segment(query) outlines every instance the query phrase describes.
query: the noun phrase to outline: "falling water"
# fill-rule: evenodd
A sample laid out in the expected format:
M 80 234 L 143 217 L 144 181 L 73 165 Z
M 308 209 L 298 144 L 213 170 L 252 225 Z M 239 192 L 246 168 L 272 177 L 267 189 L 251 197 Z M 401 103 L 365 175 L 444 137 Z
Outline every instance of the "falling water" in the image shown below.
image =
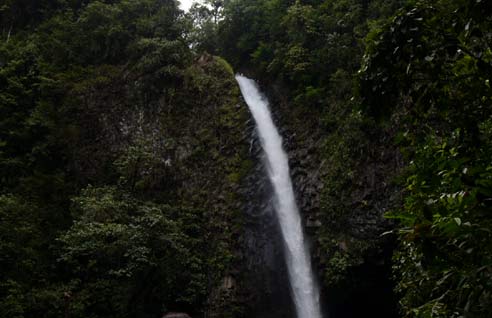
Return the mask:
M 308 248 L 304 238 L 300 215 L 295 199 L 292 183 L 290 177 L 287 155 L 282 148 L 282 139 L 273 123 L 266 98 L 262 95 L 254 81 L 241 75 L 236 75 L 236 79 L 239 84 L 242 94 L 251 111 L 257 125 L 263 149 L 266 155 L 269 178 L 273 185 L 275 197 L 275 207 L 279 221 L 284 242 L 286 259 L 290 282 L 298 318 L 321 318 L 321 312 L 319 302 L 319 295 L 311 266 Z

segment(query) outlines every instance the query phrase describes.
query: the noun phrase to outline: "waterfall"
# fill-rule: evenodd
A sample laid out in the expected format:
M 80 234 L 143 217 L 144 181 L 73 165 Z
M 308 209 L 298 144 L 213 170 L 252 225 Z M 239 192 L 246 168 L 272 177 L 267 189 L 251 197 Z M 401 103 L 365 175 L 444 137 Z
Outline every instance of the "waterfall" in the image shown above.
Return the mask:
M 275 208 L 279 222 L 284 242 L 286 259 L 292 293 L 298 318 L 321 318 L 318 289 L 314 277 L 311 265 L 308 247 L 305 241 L 300 214 L 295 199 L 289 168 L 287 155 L 282 147 L 282 139 L 273 122 L 268 106 L 268 100 L 262 94 L 254 81 L 241 75 L 236 75 L 236 79 L 240 87 L 243 96 L 256 122 L 263 150 L 266 155 L 268 174 L 274 190 Z

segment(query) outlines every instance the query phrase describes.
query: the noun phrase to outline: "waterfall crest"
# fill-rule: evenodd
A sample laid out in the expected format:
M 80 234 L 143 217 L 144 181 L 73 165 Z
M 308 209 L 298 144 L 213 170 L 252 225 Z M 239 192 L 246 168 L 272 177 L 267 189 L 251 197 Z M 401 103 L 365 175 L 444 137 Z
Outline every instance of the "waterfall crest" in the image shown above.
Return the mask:
M 255 120 L 259 134 L 263 150 L 266 155 L 268 174 L 274 190 L 275 208 L 279 222 L 284 242 L 286 260 L 293 297 L 298 318 L 321 318 L 318 289 L 314 277 L 311 265 L 308 247 L 305 241 L 300 214 L 295 199 L 289 168 L 287 155 L 282 147 L 282 139 L 273 122 L 269 109 L 268 100 L 259 90 L 255 82 L 241 75 L 236 75 L 236 79 L 240 87 L 243 96 Z

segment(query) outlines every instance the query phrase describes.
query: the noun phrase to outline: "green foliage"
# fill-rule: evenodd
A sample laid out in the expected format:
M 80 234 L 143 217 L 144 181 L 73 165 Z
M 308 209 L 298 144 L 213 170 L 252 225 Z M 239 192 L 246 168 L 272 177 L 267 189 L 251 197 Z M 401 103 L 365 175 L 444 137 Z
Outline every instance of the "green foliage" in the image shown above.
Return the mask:
M 320 221 L 325 225 L 316 232 L 322 255 L 322 262 L 324 266 L 323 278 L 327 286 L 334 287 L 339 287 L 350 283 L 350 269 L 356 267 L 364 262 L 363 255 L 379 243 L 374 240 L 368 240 L 363 236 L 351 234 L 347 228 L 347 224 L 353 216 L 354 209 L 368 210 L 366 198 L 358 198 L 357 191 L 360 191 L 353 185 L 359 183 L 358 178 L 364 168 L 361 163 L 355 163 L 362 157 L 370 158 L 372 151 L 372 146 L 365 131 L 375 130 L 374 123 L 363 118 L 361 112 L 353 112 L 345 117 L 343 122 L 336 122 L 337 129 L 325 139 L 324 151 L 326 168 L 323 180 L 324 186 L 321 197 L 320 207 L 323 212 L 320 217 Z M 351 288 L 354 286 L 348 286 L 343 289 Z M 340 113 L 338 118 L 343 118 Z
M 401 306 L 404 317 L 485 317 L 491 314 L 490 262 L 492 253 L 490 216 L 491 176 L 490 156 L 492 149 L 490 141 L 491 91 L 488 80 L 492 74 L 492 55 L 488 44 L 492 30 L 492 21 L 486 13 L 491 11 L 490 3 L 481 1 L 437 1 L 431 4 L 417 0 L 398 13 L 394 19 L 368 37 L 368 48 L 360 74 L 360 91 L 364 101 L 364 109 L 371 115 L 382 121 L 397 117 L 401 124 L 396 140 L 409 163 L 402 180 L 405 190 L 403 206 L 387 215 L 400 221 L 399 237 L 401 245 L 394 256 L 395 277 L 397 282 L 396 290 L 401 296 Z
M 407 316 L 424 317 L 482 317 L 490 314 L 491 303 L 490 298 L 490 266 L 492 251 L 490 229 L 492 225 L 488 217 L 489 203 L 491 192 L 492 168 L 489 160 L 485 159 L 490 157 L 492 146 L 489 141 L 490 121 L 486 121 L 482 131 L 483 144 L 470 153 L 467 145 L 460 143 L 462 131 L 456 130 L 448 137 L 429 136 L 425 143 L 417 147 L 414 158 L 406 173 L 407 178 L 405 183 L 407 192 L 404 209 L 388 215 L 401 221 L 402 248 L 395 256 L 395 267 L 399 280 L 397 290 L 403 294 L 402 306 Z
M 0 312 L 3 316 L 22 317 L 24 313 L 26 304 L 25 305 L 26 291 L 24 285 L 29 277 L 34 278 L 39 272 L 37 265 L 41 256 L 39 252 L 41 235 L 38 227 L 39 223 L 39 218 L 33 215 L 33 207 L 24 203 L 18 198 L 11 195 L 2 195 L 0 198 L 0 216 L 1 220 L 0 253 L 1 251 L 0 266 L 2 269 L 2 273 L 0 277 L 1 290 L 0 297 L 1 301 Z M 28 273 L 28 278 L 24 275 Z
M 312 2 L 274 0 L 268 1 L 232 1 L 224 5 L 224 20 L 219 23 L 219 33 L 222 54 L 236 66 L 252 68 L 263 80 L 281 80 L 289 88 L 291 100 L 297 100 L 296 104 L 330 108 L 325 97 L 329 89 L 337 89 L 330 85 L 330 76 L 340 68 L 351 74 L 357 69 L 362 50 L 362 40 L 367 31 L 369 22 L 391 14 L 400 1 L 363 1 L 355 0 Z M 318 98 L 312 98 L 312 94 L 305 94 L 306 87 L 311 87 L 311 93 L 315 91 Z
M 219 16 L 215 15 L 215 10 L 207 4 L 200 4 L 195 2 L 186 15 L 186 18 L 191 26 L 187 38 L 193 49 L 197 52 L 201 52 L 216 53 L 217 49 L 217 24 Z
M 128 194 L 113 187 L 99 188 L 89 187 L 83 191 L 80 197 L 74 198 L 75 223 L 67 232 L 60 237 L 61 253 L 59 261 L 71 271 L 70 293 L 73 300 L 74 316 L 81 317 L 97 315 L 121 317 L 137 315 L 141 317 L 150 316 L 163 306 L 186 306 L 199 307 L 206 297 L 210 272 L 207 259 L 212 251 L 207 245 L 211 242 L 202 239 L 206 232 L 206 228 L 198 226 L 203 214 L 199 211 L 182 208 L 178 209 L 135 200 Z M 97 288 L 103 288 L 107 291 L 96 292 Z
M 242 170 L 244 148 L 239 139 L 246 112 L 237 110 L 239 92 L 234 81 L 232 69 L 225 60 L 216 57 L 199 66 L 190 47 L 190 25 L 174 1 L 148 0 L 90 1 L 13 1 L 0 4 L 0 215 L 2 231 L 0 237 L 0 317 L 154 317 L 171 310 L 185 310 L 196 316 L 205 314 L 218 300 L 211 299 L 234 262 L 231 238 L 238 229 L 235 188 L 247 172 Z M 219 18 L 221 8 L 218 2 L 211 15 Z M 207 134 L 199 135 L 196 128 L 201 126 Z
M 38 32 L 34 34 L 41 49 L 40 55 L 53 67 L 63 68 L 75 64 L 89 65 L 94 64 L 116 64 L 127 58 L 129 54 L 128 50 L 135 42 L 144 38 L 153 38 L 158 37 L 168 41 L 184 40 L 180 37 L 183 30 L 183 26 L 180 20 L 180 14 L 175 2 L 169 2 L 153 0 L 138 1 L 134 0 L 123 0 L 121 1 L 89 1 L 80 8 L 74 9 L 67 5 L 61 5 L 60 10 L 54 12 L 53 16 L 41 23 Z
M 220 57 L 216 56 L 215 58 L 217 63 L 224 69 L 232 76 L 234 76 L 234 71 L 231 65 L 224 59 Z
M 461 4 L 449 5 L 443 1 L 432 5 L 422 2 L 401 12 L 385 29 L 375 29 L 368 39 L 368 47 L 361 70 L 361 95 L 365 97 L 367 110 L 375 116 L 382 116 L 391 114 L 400 97 L 399 92 L 412 101 L 412 111 L 417 116 L 433 116 L 438 111 L 448 115 L 457 114 L 451 110 L 462 110 L 464 118 L 458 116 L 448 119 L 461 121 L 476 115 L 476 105 L 469 103 L 457 103 L 456 100 L 462 99 L 471 100 L 478 94 L 485 98 L 486 103 L 490 97 L 490 89 L 485 85 L 490 71 L 491 52 L 486 43 L 489 36 L 488 30 L 491 21 L 480 19 L 481 13 L 489 11 L 488 4 L 481 2 L 474 4 Z M 467 96 L 455 96 L 455 92 L 471 93 Z M 477 75 L 481 80 L 474 80 Z

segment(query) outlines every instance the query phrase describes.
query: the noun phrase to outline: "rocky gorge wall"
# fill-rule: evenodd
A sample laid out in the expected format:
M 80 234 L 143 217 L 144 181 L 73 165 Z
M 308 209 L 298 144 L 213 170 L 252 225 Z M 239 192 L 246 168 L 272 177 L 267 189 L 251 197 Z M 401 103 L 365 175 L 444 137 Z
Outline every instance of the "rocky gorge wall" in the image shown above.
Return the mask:
M 222 59 L 205 54 L 198 58 L 184 72 L 179 91 L 158 82 L 150 84 L 146 78 L 138 78 L 131 72 L 115 68 L 99 70 L 72 91 L 71 98 L 78 101 L 79 107 L 73 110 L 73 115 L 80 119 L 73 128 L 69 141 L 72 151 L 70 168 L 82 185 L 91 184 L 95 186 L 117 182 L 139 197 L 149 200 L 179 206 L 187 206 L 204 212 L 202 222 L 197 225 L 206 236 L 198 239 L 208 242 L 211 249 L 208 253 L 203 304 L 201 311 L 182 303 L 174 305 L 167 310 L 187 312 L 194 317 L 255 317 L 260 318 L 295 317 L 279 226 L 275 216 L 272 199 L 272 190 L 264 167 L 263 154 L 253 120 L 241 96 L 230 66 Z M 280 126 L 286 142 L 291 145 L 289 131 Z M 294 166 L 295 175 L 302 176 L 306 168 Z M 312 190 L 304 179 L 298 179 L 296 184 Z M 120 173 L 126 174 L 124 180 L 117 181 Z M 311 200 L 303 199 L 303 210 Z
M 258 189 L 258 183 L 250 181 L 254 165 L 252 159 L 257 152 L 250 150 L 251 128 L 247 107 L 243 104 L 230 66 L 222 59 L 204 54 L 195 60 L 180 76 L 179 90 L 161 81 L 153 81 L 125 69 L 114 68 L 98 71 L 73 89 L 68 100 L 77 101 L 71 114 L 78 119 L 72 127 L 66 146 L 71 149 L 70 170 L 83 187 L 88 184 L 94 186 L 116 184 L 140 199 L 200 211 L 199 222 L 185 219 L 186 225 L 195 229 L 190 234 L 206 246 L 201 255 L 191 255 L 202 268 L 183 269 L 183 273 L 196 270 L 200 271 L 196 285 L 182 285 L 183 292 L 188 289 L 199 297 L 196 303 L 171 303 L 167 310 L 187 312 L 193 316 L 222 317 L 240 317 L 244 312 L 244 308 L 250 296 L 243 288 L 243 245 L 255 251 L 264 229 L 272 226 L 257 219 L 244 220 L 244 202 L 254 202 L 247 209 L 251 215 L 256 214 L 256 194 L 246 189 Z M 248 222 L 256 224 L 248 229 L 254 233 L 244 235 L 243 224 Z M 254 264 L 254 259 L 248 258 L 249 263 Z M 254 281 L 263 281 L 267 275 Z
M 243 209 L 243 230 L 239 245 L 242 257 L 240 265 L 243 269 L 242 279 L 244 288 L 243 293 L 246 309 L 245 316 L 262 318 L 277 317 L 293 317 L 294 313 L 293 303 L 291 298 L 289 280 L 283 250 L 283 242 L 274 207 L 271 184 L 268 178 L 264 164 L 263 152 L 252 119 L 249 123 L 247 133 L 250 139 L 250 159 L 254 164 L 254 168 L 244 182 L 244 196 L 246 200 Z
M 332 127 L 327 127 L 323 114 L 307 105 L 299 107 L 286 99 L 287 94 L 281 82 L 264 84 L 267 88 L 273 111 L 285 140 L 284 145 L 288 152 L 294 185 L 298 202 L 312 246 L 312 254 L 321 281 L 323 302 L 329 315 L 333 317 L 359 317 L 372 314 L 382 317 L 397 317 L 396 300 L 392 290 L 391 273 L 391 258 L 394 245 L 394 236 L 381 234 L 392 229 L 394 225 L 390 220 L 384 218 L 384 213 L 395 207 L 401 198 L 400 190 L 394 181 L 403 166 L 402 157 L 392 141 L 394 130 L 379 128 L 376 124 L 350 114 L 341 116 L 335 112 L 332 114 L 334 123 Z

